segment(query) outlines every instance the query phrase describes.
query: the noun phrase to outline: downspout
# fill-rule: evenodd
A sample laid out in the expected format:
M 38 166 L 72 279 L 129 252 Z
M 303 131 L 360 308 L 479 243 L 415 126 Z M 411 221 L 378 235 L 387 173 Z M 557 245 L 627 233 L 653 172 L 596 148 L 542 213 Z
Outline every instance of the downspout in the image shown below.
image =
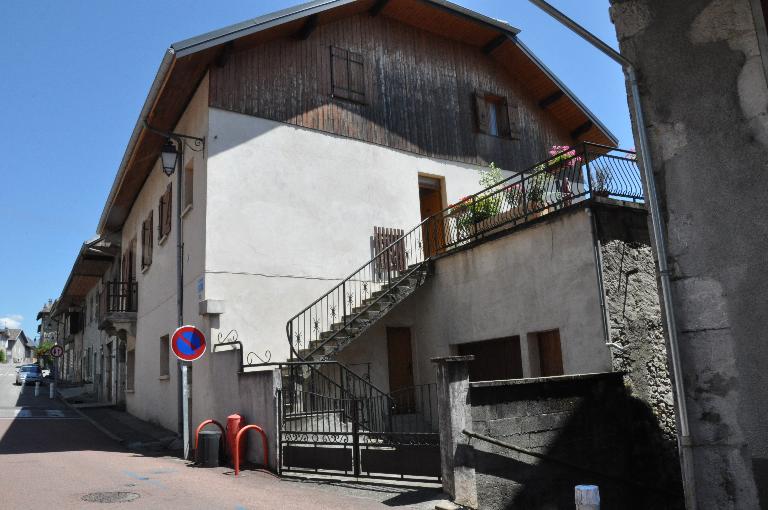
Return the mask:
M 647 195 L 648 206 L 652 224 L 652 232 L 658 265 L 659 277 L 662 292 L 661 305 L 667 326 L 670 359 L 673 375 L 673 383 L 678 409 L 679 429 L 678 440 L 684 493 L 687 510 L 696 510 L 695 490 L 690 430 L 679 349 L 679 344 L 674 313 L 666 246 L 648 139 L 635 66 L 630 61 L 586 29 L 543 0 L 529 0 L 535 5 L 605 54 L 624 68 L 630 86 L 641 159 L 641 170 Z
M 602 251 L 598 234 L 597 223 L 594 212 L 590 207 L 586 207 L 586 212 L 590 220 L 593 248 L 593 255 L 595 263 L 599 302 L 600 307 L 604 342 L 609 348 L 615 347 L 623 351 L 623 347 L 611 342 L 608 315 L 604 282 Z M 613 366 L 613 351 L 610 349 L 612 368 Z

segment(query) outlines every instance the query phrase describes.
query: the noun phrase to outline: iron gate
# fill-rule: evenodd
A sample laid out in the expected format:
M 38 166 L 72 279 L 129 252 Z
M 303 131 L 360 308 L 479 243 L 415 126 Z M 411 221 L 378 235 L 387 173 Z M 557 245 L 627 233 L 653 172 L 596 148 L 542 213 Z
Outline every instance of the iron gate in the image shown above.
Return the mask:
M 405 389 L 389 395 L 380 392 L 370 385 L 351 380 L 344 370 L 333 370 L 334 365 L 326 365 L 319 369 L 311 367 L 291 367 L 287 376 L 284 368 L 283 387 L 279 392 L 279 440 L 281 474 L 297 473 L 360 477 L 439 480 L 440 474 L 439 436 L 437 431 L 436 390 L 435 385 L 425 385 Z

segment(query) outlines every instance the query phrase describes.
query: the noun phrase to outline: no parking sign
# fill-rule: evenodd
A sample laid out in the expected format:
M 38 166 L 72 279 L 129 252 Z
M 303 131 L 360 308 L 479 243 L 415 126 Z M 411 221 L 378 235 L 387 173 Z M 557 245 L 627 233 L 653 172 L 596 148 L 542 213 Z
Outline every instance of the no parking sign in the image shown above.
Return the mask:
M 206 339 L 204 334 L 200 330 L 193 326 L 182 326 L 175 330 L 171 339 L 171 347 L 173 352 L 180 360 L 189 362 L 197 360 L 205 353 L 206 347 Z

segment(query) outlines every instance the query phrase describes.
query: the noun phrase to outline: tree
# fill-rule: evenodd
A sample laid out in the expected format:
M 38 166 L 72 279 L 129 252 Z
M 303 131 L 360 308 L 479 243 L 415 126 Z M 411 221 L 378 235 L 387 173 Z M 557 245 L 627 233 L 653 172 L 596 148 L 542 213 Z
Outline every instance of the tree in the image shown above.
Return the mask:
M 0 363 L 6 363 L 7 361 L 6 353 L 5 349 L 0 349 Z

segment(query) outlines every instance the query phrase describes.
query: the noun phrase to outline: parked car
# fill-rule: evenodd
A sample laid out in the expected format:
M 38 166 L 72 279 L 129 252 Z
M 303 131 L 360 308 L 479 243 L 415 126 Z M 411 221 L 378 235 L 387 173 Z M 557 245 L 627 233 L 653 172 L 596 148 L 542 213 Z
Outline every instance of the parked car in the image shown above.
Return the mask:
M 16 385 L 24 385 L 27 383 L 41 382 L 43 377 L 42 372 L 38 365 L 23 365 L 18 368 L 16 375 Z

